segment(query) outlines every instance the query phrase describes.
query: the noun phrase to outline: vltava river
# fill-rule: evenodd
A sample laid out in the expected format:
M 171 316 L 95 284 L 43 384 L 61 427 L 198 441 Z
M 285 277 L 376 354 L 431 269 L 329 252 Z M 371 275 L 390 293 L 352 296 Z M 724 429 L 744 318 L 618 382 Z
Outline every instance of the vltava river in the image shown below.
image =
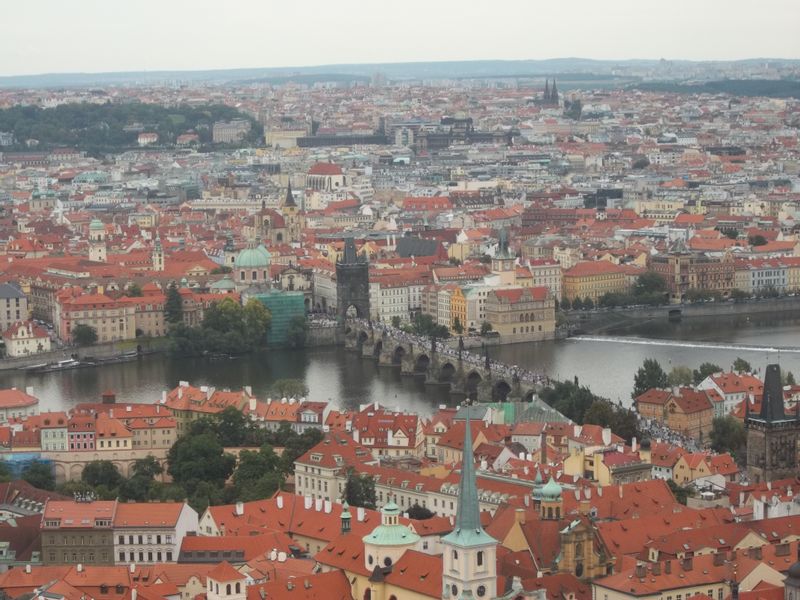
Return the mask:
M 133 362 L 47 374 L 27 374 L 19 372 L 0 372 L 0 387 L 33 387 L 43 410 L 66 409 L 78 402 L 99 401 L 103 391 L 114 390 L 119 401 L 149 402 L 158 399 L 162 392 L 185 380 L 194 384 L 236 389 L 249 384 L 257 396 L 264 397 L 274 381 L 281 378 L 303 378 L 310 389 L 309 399 L 332 401 L 339 406 L 350 407 L 373 401 L 428 415 L 439 404 L 450 403 L 447 393 L 386 367 L 378 367 L 370 360 L 360 358 L 338 347 L 296 351 L 272 351 L 233 360 L 177 359 L 162 355 L 146 356 Z M 800 318 L 773 319 L 762 316 L 757 318 L 744 318 L 640 324 L 628 329 L 609 332 L 607 337 L 587 336 L 566 340 L 491 348 L 490 355 L 497 360 L 542 371 L 555 378 L 577 378 L 595 392 L 616 401 L 629 402 L 635 372 L 645 358 L 656 358 L 668 370 L 676 364 L 695 368 L 706 360 L 728 368 L 737 356 L 745 358 L 757 369 L 763 370 L 766 363 L 777 362 L 800 377 Z

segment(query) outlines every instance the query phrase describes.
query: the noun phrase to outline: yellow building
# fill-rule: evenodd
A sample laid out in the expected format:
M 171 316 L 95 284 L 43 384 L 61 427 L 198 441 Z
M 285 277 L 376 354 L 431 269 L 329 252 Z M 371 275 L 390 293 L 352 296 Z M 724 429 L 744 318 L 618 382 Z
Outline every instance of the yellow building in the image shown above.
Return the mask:
M 459 287 L 455 287 L 452 291 L 450 297 L 450 328 L 456 335 L 466 331 L 468 326 L 467 311 L 467 301 L 463 289 Z M 456 322 L 461 326 L 461 331 L 456 331 Z
M 596 304 L 605 293 L 626 293 L 629 286 L 625 268 L 607 261 L 586 261 L 578 263 L 564 272 L 563 277 L 563 296 L 572 302 L 579 297 L 582 301 L 589 297 Z
M 506 343 L 522 342 L 552 339 L 555 334 L 555 302 L 548 289 L 543 287 L 532 287 L 528 288 L 517 287 L 490 290 L 486 300 L 486 319 Z

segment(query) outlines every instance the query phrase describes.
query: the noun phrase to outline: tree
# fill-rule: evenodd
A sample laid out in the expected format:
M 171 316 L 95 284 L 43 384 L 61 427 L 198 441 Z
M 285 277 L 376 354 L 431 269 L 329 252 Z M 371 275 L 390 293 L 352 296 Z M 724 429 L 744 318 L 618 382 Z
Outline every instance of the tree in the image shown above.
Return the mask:
M 729 452 L 738 461 L 744 460 L 746 453 L 746 432 L 743 423 L 731 415 L 714 418 L 712 422 L 712 429 L 710 433 L 711 448 L 715 451 L 719 453 Z
M 131 283 L 127 288 L 125 292 L 126 296 L 131 297 L 143 297 L 143 292 L 141 286 L 137 283 Z
M 736 288 L 732 290 L 730 296 L 735 301 L 747 300 L 746 299 L 750 298 L 750 294 L 740 289 Z
M 297 398 L 306 396 L 309 393 L 309 389 L 304 381 L 300 379 L 283 378 L 275 381 L 270 388 L 270 392 L 271 397 L 283 398 L 284 397 L 293 397 Z
M 734 240 L 738 239 L 739 235 L 739 232 L 734 228 L 723 228 L 721 231 L 724 235 L 730 239 Z
M 562 297 L 561 303 L 560 305 L 563 310 L 570 310 L 571 306 L 571 304 L 568 298 L 564 297 L 563 299 Z
M 33 461 L 22 471 L 21 478 L 28 483 L 37 488 L 50 491 L 55 490 L 55 479 L 52 468 L 50 465 L 43 462 Z
M 463 333 L 464 329 L 459 317 L 456 317 L 453 322 L 453 330 L 459 335 Z
M 614 418 L 614 408 L 610 403 L 604 400 L 595 400 L 584 414 L 583 423 L 598 425 L 604 427 L 609 427 L 612 425 Z
M 752 367 L 750 363 L 741 357 L 737 357 L 732 366 L 733 371 L 740 373 L 752 373 Z
M 196 496 L 199 490 L 200 500 L 210 498 L 206 486 L 211 486 L 221 490 L 227 478 L 232 474 L 236 462 L 233 456 L 224 452 L 223 446 L 213 433 L 205 432 L 194 436 L 191 431 L 188 435 L 184 435 L 175 442 L 168 452 L 168 472 L 175 482 L 183 487 L 191 497 Z
M 796 382 L 795 377 L 791 371 L 786 371 L 784 377 L 784 385 L 795 386 Z
M 652 388 L 663 388 L 667 387 L 668 381 L 667 375 L 656 359 L 645 359 L 642 366 L 637 372 L 634 379 L 634 389 L 632 397 L 635 398 Z
M 375 482 L 372 476 L 358 473 L 351 466 L 347 471 L 347 477 L 344 490 L 344 496 L 349 505 L 371 509 L 376 509 L 376 501 Z
M 133 477 L 137 477 L 152 480 L 163 473 L 163 468 L 156 458 L 151 455 L 135 461 L 132 468 Z
M 667 484 L 676 500 L 678 502 L 684 505 L 686 505 L 689 494 L 688 490 L 680 486 L 672 479 L 668 479 Z
M 480 335 L 485 336 L 493 330 L 493 327 L 491 323 L 487 321 L 483 321 L 480 328 Z
M 594 307 L 594 302 L 591 298 L 591 297 L 587 296 L 584 300 L 583 305 L 584 309 L 587 310 L 593 310 L 595 306 Z
M 391 317 L 391 326 L 395 328 L 399 328 L 401 324 L 401 318 L 396 315 Z
M 166 322 L 172 325 L 176 325 L 183 322 L 183 302 L 176 283 L 172 282 L 169 286 L 167 291 L 164 312 Z
M 304 316 L 298 315 L 290 320 L 287 329 L 287 344 L 293 348 L 301 348 L 305 346 L 309 327 L 307 320 Z
M 122 483 L 123 478 L 116 466 L 112 462 L 105 460 L 95 460 L 87 464 L 84 469 L 81 476 L 81 480 L 94 488 L 102 485 L 110 490 L 118 487 Z
M 436 515 L 427 508 L 420 506 L 417 502 L 407 510 L 408 517 L 411 519 L 420 520 L 426 520 L 431 518 Z
M 77 345 L 83 347 L 92 345 L 96 343 L 98 339 L 96 328 L 83 324 L 77 324 L 72 330 L 72 339 Z
M 6 462 L 4 461 L 0 461 L 0 483 L 9 482 L 12 478 L 12 474 Z
M 271 446 L 265 444 L 257 451 L 242 451 L 239 456 L 238 465 L 233 475 L 233 483 L 236 490 L 236 497 L 243 501 L 248 501 L 266 498 L 271 496 L 280 489 L 284 481 L 284 475 L 279 468 L 281 458 L 273 450 Z
M 751 246 L 762 246 L 768 243 L 767 239 L 761 234 L 755 234 L 757 235 L 749 236 L 748 240 Z
M 710 376 L 716 373 L 722 372 L 722 368 L 715 364 L 709 362 L 705 362 L 700 365 L 699 369 L 693 370 L 693 383 L 697 385 Z
M 250 298 L 247 302 L 243 309 L 243 316 L 245 332 L 248 344 L 251 350 L 266 346 L 267 342 L 267 333 L 271 325 L 272 317 L 270 312 L 263 303 L 255 298 Z M 304 317 L 294 317 L 288 326 L 291 328 L 296 318 L 301 318 L 305 324 Z
M 667 289 L 666 281 L 660 274 L 653 271 L 647 271 L 638 277 L 633 287 L 633 292 L 635 296 L 645 296 L 653 294 L 662 294 L 666 293 Z
M 690 386 L 693 381 L 693 372 L 689 367 L 681 365 L 673 367 L 668 376 L 668 382 L 669 386 Z
M 579 298 L 581 297 L 576 297 L 572 302 L 572 309 L 577 310 L 582 310 L 583 308 L 583 301 Z
M 248 431 L 251 427 L 251 423 L 247 417 L 238 408 L 229 406 L 216 415 L 216 430 L 217 436 L 221 444 L 225 447 L 238 447 L 243 445 L 247 436 Z
M 639 428 L 637 415 L 632 411 L 627 409 L 615 407 L 614 416 L 610 427 L 613 433 L 623 438 L 627 443 L 631 443 L 634 437 L 641 439 L 642 437 L 641 432 Z
M 209 273 L 213 275 L 223 274 L 227 274 L 232 272 L 232 268 L 231 267 L 227 265 L 223 265 L 215 268 Z

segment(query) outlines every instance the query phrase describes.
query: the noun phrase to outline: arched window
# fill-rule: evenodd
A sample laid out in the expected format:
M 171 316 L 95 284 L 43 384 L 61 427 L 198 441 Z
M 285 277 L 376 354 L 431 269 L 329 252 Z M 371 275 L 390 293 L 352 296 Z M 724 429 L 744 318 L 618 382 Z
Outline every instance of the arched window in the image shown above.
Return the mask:
M 235 591 L 237 594 L 241 593 L 241 583 L 239 582 L 238 581 L 235 585 Z
M 226 595 L 230 595 L 232 591 L 231 584 L 229 583 L 230 584 L 226 584 Z
M 458 554 L 457 550 L 454 549 L 452 552 L 452 556 L 453 560 L 458 560 Z
M 253 270 L 251 276 L 252 280 L 255 281 L 257 280 L 257 271 Z
M 477 566 L 481 567 L 484 563 L 484 552 L 482 551 L 478 551 L 476 556 Z

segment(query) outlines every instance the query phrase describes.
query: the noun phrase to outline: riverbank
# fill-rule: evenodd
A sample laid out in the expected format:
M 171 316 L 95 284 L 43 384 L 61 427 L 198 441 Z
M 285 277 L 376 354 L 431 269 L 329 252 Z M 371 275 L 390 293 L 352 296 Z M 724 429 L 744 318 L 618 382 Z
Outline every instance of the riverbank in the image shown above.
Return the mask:
M 33 366 L 61 361 L 73 358 L 77 360 L 106 359 L 116 358 L 132 352 L 137 352 L 141 354 L 151 354 L 165 351 L 168 343 L 167 338 L 138 338 L 131 340 L 125 340 L 83 347 L 65 347 L 54 351 L 16 358 L 5 358 L 0 361 L 0 371 L 17 370 L 24 370 Z
M 726 317 L 742 317 L 780 314 L 781 318 L 800 316 L 800 295 L 756 300 L 712 302 L 689 304 L 680 304 L 649 307 L 598 309 L 586 311 L 568 311 L 564 313 L 567 322 L 574 333 L 587 334 L 597 334 L 646 322 L 651 322 L 700 319 L 708 319 Z

